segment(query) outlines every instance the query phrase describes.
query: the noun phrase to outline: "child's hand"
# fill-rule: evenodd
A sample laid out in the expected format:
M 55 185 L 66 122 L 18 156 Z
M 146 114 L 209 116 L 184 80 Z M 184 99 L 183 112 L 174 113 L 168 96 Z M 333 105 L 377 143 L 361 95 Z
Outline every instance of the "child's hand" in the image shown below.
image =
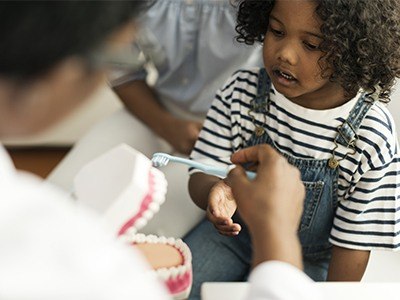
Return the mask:
M 233 222 L 232 217 L 236 210 L 237 206 L 232 194 L 231 189 L 224 181 L 220 180 L 214 185 L 210 191 L 208 201 L 207 211 L 207 216 L 210 222 L 214 224 L 219 233 L 228 236 L 236 236 L 240 231 L 242 227 L 238 224 Z

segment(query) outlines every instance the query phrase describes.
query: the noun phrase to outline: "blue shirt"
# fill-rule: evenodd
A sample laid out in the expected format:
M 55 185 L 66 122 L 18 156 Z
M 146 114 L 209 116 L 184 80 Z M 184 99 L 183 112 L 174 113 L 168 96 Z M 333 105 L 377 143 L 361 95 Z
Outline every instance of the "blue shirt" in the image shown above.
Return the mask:
M 158 74 L 154 87 L 161 101 L 168 109 L 169 103 L 186 111 L 204 117 L 212 101 L 216 91 L 237 69 L 255 66 L 262 66 L 262 45 L 248 46 L 235 41 L 236 9 L 228 0 L 159 0 L 139 20 L 140 31 L 135 46 L 142 51 L 147 61 L 154 66 Z M 125 73 L 112 83 L 113 87 L 130 81 L 147 78 L 147 71 L 144 67 L 141 71 L 133 73 Z

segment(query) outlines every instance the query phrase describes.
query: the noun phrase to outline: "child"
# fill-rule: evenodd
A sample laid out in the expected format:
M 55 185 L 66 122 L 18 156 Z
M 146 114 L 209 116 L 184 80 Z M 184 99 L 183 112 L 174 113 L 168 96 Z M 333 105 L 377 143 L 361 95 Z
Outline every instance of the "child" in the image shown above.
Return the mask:
M 398 147 L 394 123 L 383 102 L 387 102 L 395 79 L 400 76 L 400 4 L 399 0 L 295 1 L 251 1 L 241 0 L 239 7 L 237 30 L 239 34 L 238 40 L 247 44 L 263 43 L 264 69 L 241 70 L 234 74 L 217 94 L 191 156 L 195 160 L 215 165 L 226 166 L 231 164 L 230 156 L 239 149 L 263 143 L 270 144 L 299 169 L 306 188 L 306 199 L 298 236 L 302 244 L 305 272 L 315 280 L 361 280 L 372 249 L 398 249 L 400 241 L 399 234 L 398 211 L 400 207 L 400 169 Z M 192 170 L 189 187 L 193 201 L 207 212 L 208 222 L 203 222 L 187 236 L 186 241 L 193 251 L 194 283 L 191 299 L 198 299 L 200 284 L 205 281 L 244 281 L 249 273 L 251 262 L 251 241 L 247 229 L 235 213 L 236 205 L 229 186 L 221 179 Z

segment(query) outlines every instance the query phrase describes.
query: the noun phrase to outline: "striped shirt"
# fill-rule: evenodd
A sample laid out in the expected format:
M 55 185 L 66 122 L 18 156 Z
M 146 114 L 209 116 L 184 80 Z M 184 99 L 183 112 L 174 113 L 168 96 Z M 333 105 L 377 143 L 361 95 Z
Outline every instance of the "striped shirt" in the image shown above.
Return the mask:
M 383 103 L 378 102 L 370 109 L 357 132 L 356 153 L 346 156 L 349 150 L 340 144 L 335 153 L 338 158 L 345 158 L 340 162 L 338 184 L 338 205 L 329 241 L 335 245 L 347 248 L 364 250 L 379 249 L 400 249 L 400 175 L 400 160 L 395 125 L 391 115 Z M 257 95 L 258 69 L 249 69 L 236 72 L 217 93 L 209 111 L 202 130 L 191 154 L 191 159 L 214 165 L 225 166 L 230 165 L 230 155 L 245 147 L 255 128 L 255 123 L 263 126 L 281 152 L 298 158 L 319 159 L 327 159 L 331 157 L 338 126 L 342 124 L 355 104 L 359 95 L 342 106 L 326 110 L 315 110 L 302 107 L 292 102 L 272 88 L 270 95 L 271 102 L 269 108 L 271 115 L 267 119 L 262 113 L 254 114 L 255 122 L 249 115 L 250 101 Z M 191 173 L 198 171 L 191 169 Z

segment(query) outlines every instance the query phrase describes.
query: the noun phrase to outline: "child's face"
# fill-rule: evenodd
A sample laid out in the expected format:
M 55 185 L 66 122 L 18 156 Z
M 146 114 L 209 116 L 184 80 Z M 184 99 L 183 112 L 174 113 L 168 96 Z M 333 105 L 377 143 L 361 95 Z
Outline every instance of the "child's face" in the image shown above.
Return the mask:
M 265 36 L 263 53 L 265 67 L 276 89 L 292 101 L 302 106 L 314 109 L 329 109 L 340 105 L 345 102 L 343 90 L 340 85 L 329 81 L 330 71 L 325 72 L 326 77 L 322 78 L 322 71 L 319 60 L 323 54 L 318 48 L 323 39 L 322 35 L 320 31 L 321 22 L 317 17 L 315 13 L 316 4 L 312 1 L 300 0 L 277 0 L 269 18 L 269 25 Z M 323 64 L 322 68 L 327 68 Z

